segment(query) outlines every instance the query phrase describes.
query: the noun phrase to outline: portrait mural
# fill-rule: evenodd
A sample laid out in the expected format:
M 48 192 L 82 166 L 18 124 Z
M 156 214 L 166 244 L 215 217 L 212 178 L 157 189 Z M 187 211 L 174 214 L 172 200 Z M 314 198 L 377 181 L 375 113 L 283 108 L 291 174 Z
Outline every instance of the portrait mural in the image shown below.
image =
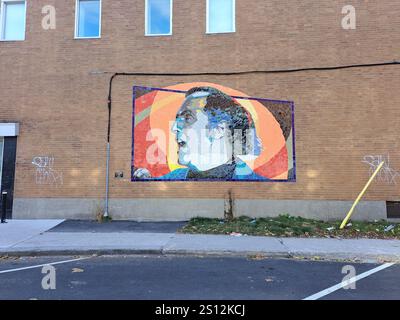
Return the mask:
M 186 83 L 163 88 L 133 87 L 132 166 L 131 181 L 247 181 L 294 182 L 296 178 L 295 169 L 294 124 L 294 104 L 290 101 L 282 101 L 250 97 L 239 91 L 216 84 L 206 83 Z

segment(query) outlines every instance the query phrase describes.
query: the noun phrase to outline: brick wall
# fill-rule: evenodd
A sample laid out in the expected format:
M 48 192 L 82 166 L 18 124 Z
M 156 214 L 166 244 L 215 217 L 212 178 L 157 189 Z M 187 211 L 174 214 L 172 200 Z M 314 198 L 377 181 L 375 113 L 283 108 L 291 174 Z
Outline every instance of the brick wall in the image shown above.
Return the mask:
M 399 60 L 400 28 L 400 3 L 390 0 L 370 1 L 319 1 L 237 0 L 236 34 L 205 35 L 205 1 L 174 0 L 173 37 L 144 37 L 144 0 L 103 0 L 102 38 L 94 40 L 74 40 L 74 1 L 37 0 L 28 2 L 27 29 L 25 42 L 0 42 L 0 121 L 15 121 L 21 124 L 18 140 L 15 197 L 28 198 L 100 198 L 104 196 L 105 174 L 108 82 L 111 75 L 92 72 L 214 72 L 313 67 L 369 63 Z M 390 166 L 400 172 L 399 134 L 400 120 L 400 66 L 383 66 L 382 67 L 276 74 L 250 74 L 237 76 L 147 77 L 120 77 L 114 81 L 111 141 L 110 194 L 111 198 L 222 198 L 231 187 L 239 199 L 314 199 L 353 200 L 369 177 L 368 166 L 361 161 L 365 155 L 390 154 Z M 130 183 L 132 85 L 159 87 L 194 81 L 213 82 L 239 90 L 251 96 L 295 101 L 297 183 L 212 182 Z M 54 156 L 53 170 L 62 175 L 62 184 L 37 184 L 36 167 L 31 163 L 35 156 Z M 373 200 L 399 200 L 400 192 L 397 185 L 380 182 L 373 184 L 365 199 Z M 341 28 L 341 7 L 348 3 L 357 8 L 357 29 L 346 31 Z M 43 30 L 41 26 L 41 8 L 48 4 L 54 5 L 57 11 L 57 30 Z M 124 170 L 125 179 L 113 179 L 114 171 Z

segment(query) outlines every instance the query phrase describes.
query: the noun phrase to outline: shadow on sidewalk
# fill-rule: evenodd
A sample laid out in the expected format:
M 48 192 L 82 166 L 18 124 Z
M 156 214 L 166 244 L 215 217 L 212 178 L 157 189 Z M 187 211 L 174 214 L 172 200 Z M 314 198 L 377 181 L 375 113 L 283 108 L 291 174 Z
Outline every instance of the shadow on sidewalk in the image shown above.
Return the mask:
M 82 232 L 105 233 L 136 232 L 134 233 L 174 233 L 185 225 L 187 222 L 147 222 L 125 221 L 115 221 L 100 223 L 96 221 L 88 220 L 67 220 L 47 231 L 49 232 Z

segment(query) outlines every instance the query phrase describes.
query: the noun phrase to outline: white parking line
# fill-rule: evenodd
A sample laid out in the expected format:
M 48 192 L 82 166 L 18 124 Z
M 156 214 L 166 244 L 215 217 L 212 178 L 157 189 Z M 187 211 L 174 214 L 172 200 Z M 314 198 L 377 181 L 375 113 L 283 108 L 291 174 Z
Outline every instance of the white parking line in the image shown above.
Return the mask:
M 48 265 L 54 265 L 67 263 L 76 261 L 88 259 L 93 258 L 91 257 L 81 257 L 83 258 L 78 258 L 74 259 L 61 261 L 55 262 L 46 263 L 44 264 L 31 266 L 13 269 L 6 270 L 0 271 L 0 274 L 13 272 L 20 271 L 24 270 L 37 268 L 42 267 Z
M 349 279 L 331 287 L 317 293 L 308 297 L 303 299 L 304 300 L 316 300 L 321 298 L 347 286 L 348 286 L 353 283 L 385 269 L 395 264 L 393 263 L 385 263 L 385 264 L 370 270 L 359 275 Z

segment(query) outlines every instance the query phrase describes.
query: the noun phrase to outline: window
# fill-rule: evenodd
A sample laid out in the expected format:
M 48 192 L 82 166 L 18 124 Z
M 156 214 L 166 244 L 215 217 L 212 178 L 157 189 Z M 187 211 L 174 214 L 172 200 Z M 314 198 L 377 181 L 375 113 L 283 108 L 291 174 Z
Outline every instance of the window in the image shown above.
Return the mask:
M 25 40 L 26 9 L 26 1 L 8 0 L 10 1 L 1 1 L 0 32 L 0 40 L 13 41 L 18 41 Z
M 207 33 L 224 33 L 235 32 L 235 0 L 207 0 Z
M 76 0 L 76 17 L 75 34 L 75 38 L 99 38 L 101 31 L 101 0 Z
M 172 0 L 146 0 L 145 21 L 145 34 L 150 36 L 163 35 L 172 35 L 172 6 L 173 8 Z

